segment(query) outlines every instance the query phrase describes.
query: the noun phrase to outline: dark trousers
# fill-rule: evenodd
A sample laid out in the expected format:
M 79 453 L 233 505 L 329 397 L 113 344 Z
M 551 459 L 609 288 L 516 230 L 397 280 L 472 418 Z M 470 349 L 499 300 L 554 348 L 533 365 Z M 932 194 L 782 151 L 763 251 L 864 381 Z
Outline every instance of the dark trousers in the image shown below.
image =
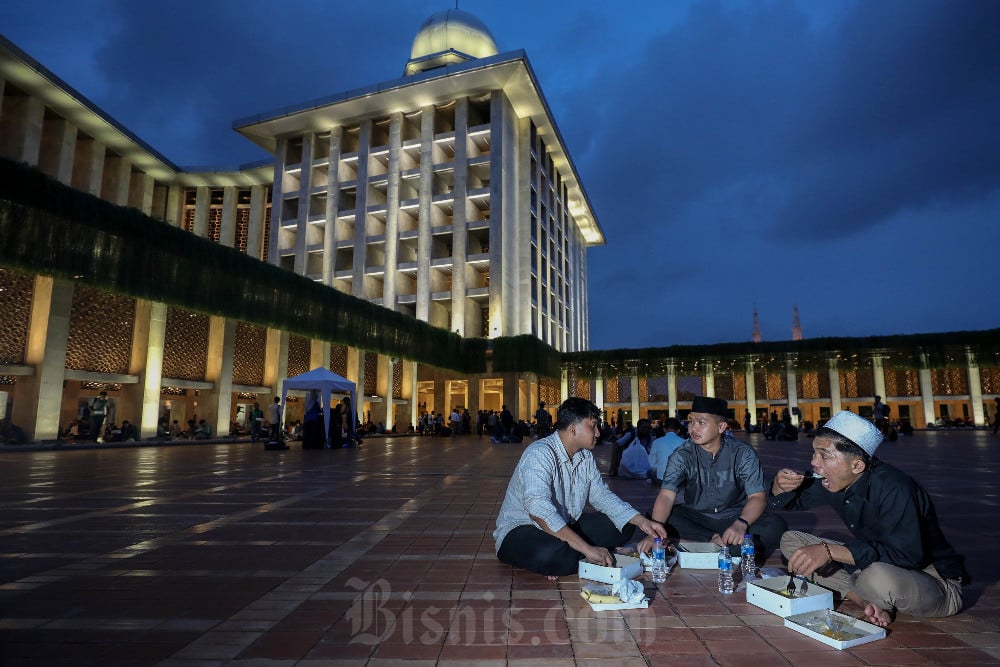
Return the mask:
M 565 576 L 577 573 L 579 561 L 583 559 L 583 555 L 558 538 L 547 533 L 533 525 L 522 525 L 510 531 L 503 541 L 497 555 L 499 560 L 510 565 L 548 576 Z M 577 522 L 569 526 L 590 544 L 611 550 L 625 542 L 622 532 L 618 530 L 607 516 L 599 512 L 584 513 Z
M 619 469 L 622 455 L 626 446 L 619 445 L 617 442 L 612 442 L 612 449 L 609 467 L 609 476 L 617 476 L 619 473 Z
M 710 542 L 713 535 L 723 533 L 733 524 L 733 519 L 721 519 L 691 509 L 684 505 L 673 507 L 665 526 L 670 537 L 699 542 Z M 765 512 L 759 519 L 750 525 L 746 532 L 752 535 L 755 547 L 755 557 L 758 564 L 762 563 L 778 548 L 782 534 L 788 529 L 784 519 L 776 514 Z M 733 555 L 739 555 L 740 545 L 730 545 L 730 550 Z

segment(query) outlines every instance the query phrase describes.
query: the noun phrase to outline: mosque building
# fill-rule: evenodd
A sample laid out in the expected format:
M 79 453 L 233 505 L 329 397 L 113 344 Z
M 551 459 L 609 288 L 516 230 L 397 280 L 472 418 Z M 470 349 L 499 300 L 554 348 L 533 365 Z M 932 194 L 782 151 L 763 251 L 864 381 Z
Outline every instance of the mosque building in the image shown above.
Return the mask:
M 183 170 L 9 41 L 0 36 L 0 156 L 11 164 L 26 163 L 82 197 L 136 210 L 184 235 L 172 251 L 219 259 L 218 265 L 261 266 L 317 287 L 320 301 L 351 297 L 352 310 L 396 327 L 396 347 L 368 344 L 356 317 L 348 327 L 297 326 L 251 315 L 262 296 L 241 294 L 243 318 L 224 307 L 209 308 L 192 293 L 170 294 L 170 284 L 135 289 L 64 271 L 35 257 L 53 249 L 10 244 L 0 258 L 0 417 L 9 417 L 37 441 L 55 440 L 99 391 L 108 391 L 116 420 L 129 419 L 149 438 L 160 420 L 206 419 L 218 435 L 243 426 L 252 402 L 269 403 L 286 378 L 322 366 L 357 383 L 357 416 L 404 430 L 426 411 L 498 409 L 506 403 L 517 417 L 529 419 L 539 399 L 552 405 L 569 395 L 584 396 L 629 419 L 682 412 L 693 393 L 725 396 L 739 413 L 795 405 L 798 418 L 815 420 L 852 401 L 861 409 L 878 391 L 920 426 L 949 413 L 983 425 L 1000 390 L 1000 358 L 991 333 L 949 340 L 940 355 L 922 353 L 923 338 L 902 351 L 843 341 L 818 351 L 804 339 L 786 347 L 771 342 L 721 353 L 719 347 L 589 353 L 587 249 L 607 241 L 525 52 L 500 52 L 491 33 L 477 18 L 457 9 L 434 14 L 418 30 L 400 78 L 236 121 L 233 129 L 274 156 L 272 160 L 228 170 Z M 413 331 L 434 339 L 438 331 L 468 359 L 441 364 L 442 350 L 422 351 Z M 10 213 L 21 204 L 0 195 L 0 243 L 18 236 Z M 55 245 L 73 242 L 69 232 L 48 236 Z M 292 402 L 285 417 L 301 416 L 302 405 Z

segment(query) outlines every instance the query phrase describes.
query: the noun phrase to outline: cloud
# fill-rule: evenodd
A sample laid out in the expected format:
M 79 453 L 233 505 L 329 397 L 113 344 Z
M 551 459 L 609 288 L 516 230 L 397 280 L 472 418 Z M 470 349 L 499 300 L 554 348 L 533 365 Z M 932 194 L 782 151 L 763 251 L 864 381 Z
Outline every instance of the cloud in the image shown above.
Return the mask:
M 330 3 L 321 1 L 282 3 L 259 0 L 238 3 L 137 3 L 130 0 L 115 0 L 113 9 L 117 26 L 97 52 L 97 65 L 111 85 L 110 93 L 100 100 L 101 105 L 172 160 L 181 164 L 228 166 L 268 156 L 231 129 L 237 119 L 401 76 L 417 26 L 430 14 L 417 3 L 398 3 L 386 21 L 385 9 L 373 3 Z
M 573 91 L 573 106 L 588 109 L 564 124 L 572 142 L 585 147 L 576 160 L 585 166 L 591 194 L 601 213 L 610 211 L 626 225 L 655 211 L 662 229 L 688 223 L 690 210 L 724 209 L 730 203 L 718 195 L 755 183 L 768 183 L 753 206 L 756 222 L 808 242 L 833 233 L 860 233 L 897 212 L 943 200 L 962 202 L 984 196 L 1000 174 L 1000 136 L 993 127 L 1000 105 L 1000 43 L 990 32 L 1000 21 L 1000 3 L 904 2 L 855 3 L 844 17 L 819 29 L 791 3 L 698 4 L 672 29 L 651 37 L 635 66 L 610 67 Z

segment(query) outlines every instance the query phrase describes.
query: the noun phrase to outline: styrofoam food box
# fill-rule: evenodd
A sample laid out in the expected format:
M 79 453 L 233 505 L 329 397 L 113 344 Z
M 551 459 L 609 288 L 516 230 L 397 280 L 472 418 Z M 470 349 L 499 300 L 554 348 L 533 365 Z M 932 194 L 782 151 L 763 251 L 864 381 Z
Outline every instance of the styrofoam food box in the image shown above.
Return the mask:
M 819 616 L 818 611 L 806 612 L 785 618 L 784 625 L 798 632 L 839 650 L 852 647 L 885 638 L 886 634 L 885 629 L 854 617 L 837 612 L 830 612 L 833 617 L 842 624 L 842 627 L 851 631 L 862 633 L 863 636 L 849 640 L 837 640 L 804 626 L 804 622 Z
M 720 546 L 710 542 L 697 542 L 681 541 L 675 546 L 680 567 L 687 569 L 717 569 Z M 732 558 L 734 566 L 738 566 L 742 559 L 737 556 Z
M 594 611 L 606 611 L 632 609 L 641 609 L 648 608 L 649 603 L 648 598 L 644 598 L 640 603 L 630 603 L 624 602 L 618 603 L 602 604 L 588 602 Z M 611 595 L 611 586 L 598 586 L 585 584 L 581 588 L 584 590 L 589 590 L 599 594 L 607 595 Z
M 615 555 L 616 567 L 600 566 L 585 559 L 579 562 L 578 574 L 580 578 L 611 584 L 621 580 L 631 580 L 643 574 L 643 567 L 639 558 L 621 555 Z
M 792 598 L 787 597 L 782 594 L 788 582 L 788 577 L 782 576 L 748 581 L 746 589 L 746 598 L 748 602 L 782 617 L 833 608 L 833 597 L 831 591 L 810 581 L 806 595 Z M 796 585 L 802 585 L 800 580 Z

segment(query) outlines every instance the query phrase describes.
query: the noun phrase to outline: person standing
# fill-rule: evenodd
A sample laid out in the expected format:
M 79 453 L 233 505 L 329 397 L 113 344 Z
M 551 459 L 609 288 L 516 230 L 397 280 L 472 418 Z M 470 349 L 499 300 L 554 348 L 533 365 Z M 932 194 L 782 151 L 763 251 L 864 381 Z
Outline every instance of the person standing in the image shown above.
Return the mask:
M 873 409 L 873 417 L 875 421 L 875 424 L 879 431 L 884 434 L 886 430 L 888 412 L 888 408 L 882 402 L 882 397 L 876 394 Z
M 270 442 L 281 442 L 281 423 L 282 409 L 280 397 L 275 397 L 272 404 L 268 405 L 268 410 L 267 419 L 269 428 Z
M 258 402 L 254 402 L 253 407 L 250 413 L 251 442 L 255 444 L 259 442 L 263 419 L 263 412 L 260 407 Z
M 998 432 L 998 428 L 1000 428 L 1000 396 L 994 398 L 996 405 L 996 411 L 994 416 L 993 433 L 996 436 Z
M 668 459 L 660 491 L 655 501 L 651 514 L 653 520 L 664 525 L 671 536 L 688 540 L 728 545 L 731 553 L 738 555 L 745 534 L 752 534 L 758 561 L 763 563 L 777 547 L 787 525 L 779 515 L 767 511 L 767 488 L 758 455 L 751 446 L 727 433 L 728 404 L 724 399 L 696 396 L 688 420 L 689 437 Z M 648 551 L 653 541 L 647 537 L 640 545 L 640 551 Z M 683 502 L 677 505 L 678 495 Z
M 666 537 L 663 527 L 652 522 L 611 491 L 598 470 L 592 452 L 598 439 L 600 411 L 592 402 L 579 397 L 570 397 L 557 409 L 556 432 L 527 446 L 510 480 L 498 517 L 494 534 L 497 558 L 502 562 L 553 578 L 576 573 L 581 559 L 585 559 L 610 567 L 614 561 L 609 550 L 621 545 L 636 527 L 651 535 Z M 598 511 L 584 513 L 584 508 L 588 503 Z M 634 527 L 625 534 L 626 526 Z
M 95 438 L 96 442 L 100 443 L 104 442 L 102 430 L 104 422 L 108 412 L 109 404 L 106 391 L 102 390 L 97 397 L 92 398 L 88 403 L 89 413 L 89 425 L 88 436 Z
M 843 542 L 792 530 L 781 536 L 780 546 L 790 572 L 815 579 L 819 584 L 862 606 L 867 621 L 885 628 L 892 620 L 897 610 L 917 617 L 944 617 L 958 613 L 962 607 L 962 585 L 970 581 L 962 559 L 943 535 L 930 494 L 911 477 L 874 456 L 884 436 L 870 421 L 849 411 L 840 411 L 818 430 L 813 441 L 812 477 L 786 467 L 778 472 L 771 486 L 771 507 L 799 511 L 828 505 L 841 517 L 853 538 Z

